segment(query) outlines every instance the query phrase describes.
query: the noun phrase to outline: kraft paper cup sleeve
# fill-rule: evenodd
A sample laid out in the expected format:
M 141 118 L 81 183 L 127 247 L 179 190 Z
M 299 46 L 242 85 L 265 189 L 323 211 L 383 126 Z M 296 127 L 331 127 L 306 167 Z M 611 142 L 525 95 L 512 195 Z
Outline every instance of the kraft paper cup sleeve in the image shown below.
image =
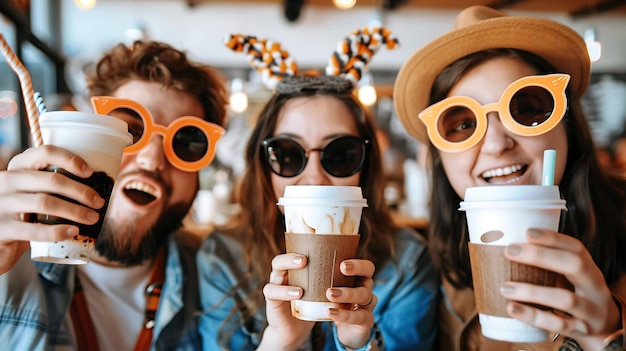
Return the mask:
M 326 290 L 331 287 L 350 287 L 354 286 L 355 277 L 342 275 L 339 268 L 342 261 L 348 259 L 355 258 L 360 235 L 305 234 L 285 233 L 287 253 L 297 253 L 307 257 L 307 266 L 298 270 L 289 270 L 288 274 L 289 280 L 289 285 L 303 287 L 303 295 L 301 299 L 305 301 L 328 302 L 326 295 Z
M 509 281 L 521 282 L 545 286 L 556 286 L 556 273 L 540 268 L 528 265 L 516 263 L 509 260 L 504 257 L 505 246 L 484 245 L 480 244 L 469 243 L 469 248 L 470 258 L 474 287 L 477 312 L 493 316 L 505 317 L 510 318 L 506 310 L 506 306 L 509 301 L 500 294 L 500 287 L 504 282 Z M 534 306 L 541 308 L 545 309 L 545 307 L 539 306 Z

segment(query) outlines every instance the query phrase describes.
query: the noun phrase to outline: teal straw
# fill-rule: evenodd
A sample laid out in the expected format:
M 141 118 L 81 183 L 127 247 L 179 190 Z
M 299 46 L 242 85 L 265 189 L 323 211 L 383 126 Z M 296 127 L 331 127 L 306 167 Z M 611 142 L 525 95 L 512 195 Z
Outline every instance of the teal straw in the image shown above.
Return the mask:
M 542 180 L 542 186 L 554 186 L 554 179 L 556 159 L 556 150 L 549 149 L 544 151 L 543 161 Z
M 47 109 L 44 102 L 42 97 L 40 93 L 39 92 L 35 92 L 34 95 L 36 106 L 40 114 L 47 112 Z

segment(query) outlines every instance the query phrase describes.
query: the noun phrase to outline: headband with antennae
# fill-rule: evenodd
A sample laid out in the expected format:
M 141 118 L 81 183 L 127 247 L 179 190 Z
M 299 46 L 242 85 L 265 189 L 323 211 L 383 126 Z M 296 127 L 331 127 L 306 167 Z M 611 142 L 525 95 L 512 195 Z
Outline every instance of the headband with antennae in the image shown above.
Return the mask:
M 391 31 L 384 27 L 379 27 L 356 30 L 339 42 L 325 69 L 325 75 L 330 76 L 337 76 L 350 81 L 355 87 L 360 80 L 371 59 L 380 47 L 384 45 L 388 50 L 395 49 L 399 44 L 397 38 L 391 34 Z M 290 56 L 288 52 L 282 49 L 280 43 L 265 39 L 261 40 L 253 36 L 248 36 L 240 34 L 232 34 L 226 36 L 224 40 L 227 47 L 236 52 L 242 52 L 246 54 L 253 68 L 261 73 L 264 84 L 273 91 L 277 84 L 286 77 L 298 75 L 298 69 L 296 64 Z
M 267 40 L 267 39 L 260 40 L 253 36 L 249 36 L 238 34 L 232 34 L 226 36 L 224 40 L 227 47 L 236 52 L 242 52 L 246 54 L 251 64 L 262 76 L 263 83 L 273 90 L 277 83 L 286 76 L 295 75 L 299 72 L 296 64 L 292 59 L 287 51 L 282 50 L 280 43 Z
M 397 38 L 391 35 L 391 31 L 383 27 L 367 28 L 356 30 L 339 42 L 335 51 L 331 57 L 325 71 L 326 75 L 333 75 L 342 77 L 348 79 L 355 85 L 359 82 L 362 77 L 363 71 L 367 66 L 373 56 L 382 45 L 385 45 L 387 49 L 391 50 L 395 48 L 399 45 Z

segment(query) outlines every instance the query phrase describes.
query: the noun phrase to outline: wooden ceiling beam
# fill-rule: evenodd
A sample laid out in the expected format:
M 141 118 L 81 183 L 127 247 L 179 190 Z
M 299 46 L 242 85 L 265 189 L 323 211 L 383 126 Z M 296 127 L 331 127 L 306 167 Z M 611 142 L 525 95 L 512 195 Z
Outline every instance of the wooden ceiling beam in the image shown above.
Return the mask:
M 626 7 L 626 0 L 607 0 L 609 1 L 600 2 L 582 8 L 569 13 L 572 18 L 580 18 L 610 11 L 618 8 L 623 6 Z
M 626 0 L 592 0 L 586 1 L 588 5 L 580 7 L 585 1 L 555 0 L 531 1 L 533 0 L 490 0 L 483 3 L 493 8 L 505 10 L 511 8 L 518 10 L 553 11 L 564 12 L 575 18 L 579 18 L 601 13 L 613 12 L 621 14 L 626 13 Z M 431 8 L 454 9 L 461 9 L 467 6 L 467 0 L 358 0 L 356 7 L 380 7 L 388 9 L 405 8 Z M 248 3 L 267 4 L 279 4 L 283 6 L 287 0 L 228 0 L 228 3 L 233 3 L 244 4 Z M 303 6 L 333 7 L 332 0 L 305 0 Z M 227 2 L 224 0 L 183 0 L 189 7 L 193 7 L 207 3 L 214 3 Z
M 495 9 L 504 9 L 506 8 L 522 2 L 522 0 L 498 0 L 486 5 Z

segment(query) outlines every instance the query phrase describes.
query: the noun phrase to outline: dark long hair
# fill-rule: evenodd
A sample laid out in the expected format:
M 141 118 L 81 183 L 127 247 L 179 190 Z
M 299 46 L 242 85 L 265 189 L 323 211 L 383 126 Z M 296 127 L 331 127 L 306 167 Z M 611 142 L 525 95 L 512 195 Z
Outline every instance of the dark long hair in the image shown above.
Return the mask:
M 623 256 L 626 251 L 626 181 L 609 175 L 600 168 L 596 154 L 596 146 L 592 137 L 590 128 L 579 99 L 567 91 L 568 103 L 568 111 L 564 120 L 568 144 L 568 157 L 563 177 L 559 186 L 562 197 L 566 199 L 568 210 L 562 218 L 560 231 L 581 240 L 604 275 L 607 285 L 617 281 L 619 274 L 626 271 L 626 261 Z M 431 197 L 431 221 L 429 230 L 430 250 L 436 267 L 451 284 L 458 288 L 473 286 L 467 244 L 469 239 L 465 213 L 457 210 L 461 200 L 452 187 L 444 170 L 438 149 L 430 145 L 433 187 Z M 443 100 L 466 71 L 488 60 L 499 57 L 509 57 L 524 61 L 536 69 L 538 74 L 557 73 L 556 69 L 540 57 L 524 51 L 508 49 L 492 49 L 469 55 L 455 62 L 442 71 L 431 89 L 430 104 Z
M 357 253 L 358 257 L 371 260 L 376 265 L 394 256 L 393 244 L 393 235 L 397 231 L 384 198 L 385 180 L 379 146 L 376 138 L 374 121 L 351 92 L 339 93 L 322 89 L 311 88 L 283 93 L 276 93 L 263 108 L 249 139 L 245 151 L 246 168 L 239 180 L 234 196 L 242 210 L 231 227 L 225 229 L 226 233 L 236 236 L 244 243 L 246 255 L 245 260 L 248 267 L 248 274 L 240 279 L 239 286 L 256 277 L 261 280 L 258 289 L 249 289 L 254 292 L 245 299 L 253 302 L 254 307 L 244 312 L 249 314 L 241 318 L 250 318 L 265 302 L 261 287 L 268 282 L 273 257 L 285 252 L 284 233 L 285 229 L 283 216 L 276 205 L 276 200 L 270 177 L 270 170 L 265 160 L 265 154 L 262 148 L 262 141 L 267 138 L 273 136 L 279 114 L 289 100 L 300 97 L 329 96 L 338 100 L 347 106 L 356 123 L 359 136 L 370 140 L 367 157 L 360 178 L 359 184 L 368 203 L 368 207 L 364 209 L 360 230 L 361 237 Z M 224 344 L 229 334 L 220 333 L 220 343 Z M 238 325 L 227 319 L 222 326 Z M 228 319 L 232 319 L 237 311 L 233 311 Z

